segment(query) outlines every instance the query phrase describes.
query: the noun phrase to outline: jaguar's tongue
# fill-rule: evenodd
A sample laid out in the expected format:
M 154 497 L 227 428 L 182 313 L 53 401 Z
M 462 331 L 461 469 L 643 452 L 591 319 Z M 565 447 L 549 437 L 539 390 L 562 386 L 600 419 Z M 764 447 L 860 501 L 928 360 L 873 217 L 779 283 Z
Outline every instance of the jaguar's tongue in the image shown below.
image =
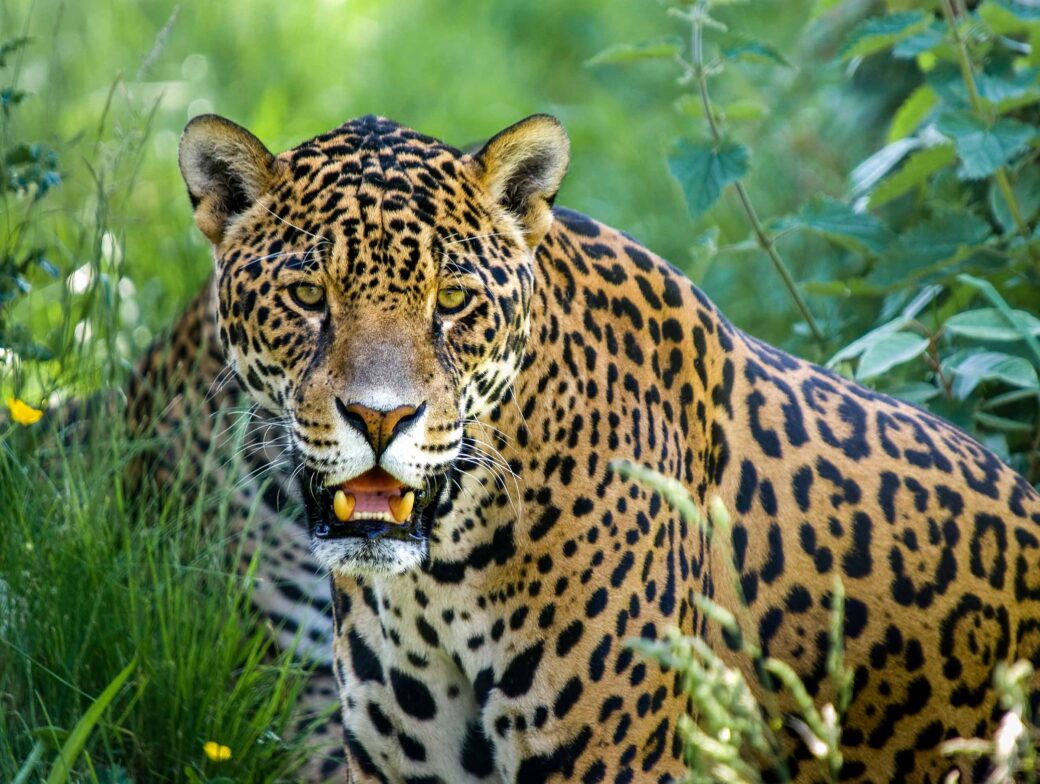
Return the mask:
M 408 519 L 414 507 L 415 499 L 415 492 L 408 489 L 388 473 L 377 467 L 360 476 L 346 482 L 336 489 L 333 498 L 333 510 L 337 519 L 343 523 L 352 520 L 381 519 L 402 524 Z

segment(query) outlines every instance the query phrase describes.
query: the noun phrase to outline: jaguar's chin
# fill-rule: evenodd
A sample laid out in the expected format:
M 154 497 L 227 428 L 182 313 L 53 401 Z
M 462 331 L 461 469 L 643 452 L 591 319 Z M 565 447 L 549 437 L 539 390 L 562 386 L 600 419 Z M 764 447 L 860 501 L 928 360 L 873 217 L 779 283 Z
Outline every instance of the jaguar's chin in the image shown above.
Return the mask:
M 334 574 L 399 574 L 418 567 L 427 557 L 435 509 L 446 479 L 447 471 L 427 478 L 421 487 L 407 486 L 377 466 L 350 480 L 332 485 L 329 477 L 304 466 L 299 472 L 301 490 L 311 535 L 311 550 L 320 564 Z

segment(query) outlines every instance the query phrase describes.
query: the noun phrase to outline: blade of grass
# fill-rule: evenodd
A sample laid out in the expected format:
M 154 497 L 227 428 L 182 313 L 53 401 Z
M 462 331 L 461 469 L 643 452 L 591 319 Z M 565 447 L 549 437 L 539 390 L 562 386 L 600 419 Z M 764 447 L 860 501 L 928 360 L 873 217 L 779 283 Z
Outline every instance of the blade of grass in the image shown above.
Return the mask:
M 65 784 L 72 766 L 84 747 L 89 736 L 107 708 L 136 667 L 137 661 L 136 656 L 115 677 L 76 724 L 62 748 L 47 779 L 45 784 Z
M 45 749 L 45 744 L 41 741 L 37 741 L 26 760 L 13 780 L 10 784 L 27 784 L 30 777 L 39 763 Z

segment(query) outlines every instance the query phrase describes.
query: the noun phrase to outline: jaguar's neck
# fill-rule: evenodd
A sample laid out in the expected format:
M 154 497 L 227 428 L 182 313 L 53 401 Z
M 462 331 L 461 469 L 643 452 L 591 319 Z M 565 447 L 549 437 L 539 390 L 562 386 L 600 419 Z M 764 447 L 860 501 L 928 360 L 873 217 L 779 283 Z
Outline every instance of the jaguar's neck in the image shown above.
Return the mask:
M 714 453 L 714 434 L 726 419 L 735 366 L 731 359 L 739 334 L 682 272 L 623 233 L 568 210 L 559 210 L 554 227 L 538 257 L 538 281 L 534 302 L 529 357 L 516 387 L 519 399 L 545 399 L 553 413 L 539 418 L 544 449 L 548 455 L 583 450 L 604 460 L 627 460 L 648 466 L 683 483 L 703 501 L 724 456 Z M 591 449 L 575 450 L 568 442 L 585 440 Z

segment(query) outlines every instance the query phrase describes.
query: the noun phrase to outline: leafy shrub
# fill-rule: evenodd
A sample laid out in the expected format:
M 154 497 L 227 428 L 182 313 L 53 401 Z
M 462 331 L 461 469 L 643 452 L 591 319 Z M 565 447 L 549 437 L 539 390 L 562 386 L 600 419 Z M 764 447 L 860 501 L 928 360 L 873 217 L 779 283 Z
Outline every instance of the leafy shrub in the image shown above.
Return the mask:
M 711 92 L 737 68 L 790 68 L 787 58 L 768 43 L 744 36 L 732 26 L 734 0 L 699 0 L 671 4 L 668 12 L 685 26 L 684 37 L 613 47 L 589 61 L 594 65 L 665 58 L 678 64 L 680 81 L 696 91 L 676 102 L 680 110 L 699 116 L 706 132 L 677 141 L 668 156 L 668 169 L 680 184 L 690 215 L 705 222 L 725 190 L 733 190 L 752 233 L 746 242 L 718 248 L 718 228 L 709 228 L 694 243 L 701 263 L 756 247 L 768 256 L 804 319 L 794 330 L 813 339 L 802 350 L 844 374 L 941 414 L 977 437 L 1035 484 L 1040 483 L 1040 282 L 1040 167 L 1040 11 L 1016 0 L 985 0 L 968 11 L 959 0 L 942 0 L 906 10 L 901 0 L 890 0 L 887 13 L 854 23 L 835 55 L 853 71 L 870 59 L 888 59 L 917 85 L 891 111 L 885 145 L 849 172 L 845 194 L 815 197 L 790 214 L 760 219 L 745 183 L 752 158 L 751 149 L 737 140 L 748 118 L 768 123 L 765 106 L 750 110 L 745 100 L 715 102 Z M 781 251 L 788 236 L 807 233 L 821 237 L 838 251 L 844 275 L 797 284 Z M 821 0 L 808 24 L 818 26 L 835 3 Z M 876 319 L 864 334 L 864 314 Z

